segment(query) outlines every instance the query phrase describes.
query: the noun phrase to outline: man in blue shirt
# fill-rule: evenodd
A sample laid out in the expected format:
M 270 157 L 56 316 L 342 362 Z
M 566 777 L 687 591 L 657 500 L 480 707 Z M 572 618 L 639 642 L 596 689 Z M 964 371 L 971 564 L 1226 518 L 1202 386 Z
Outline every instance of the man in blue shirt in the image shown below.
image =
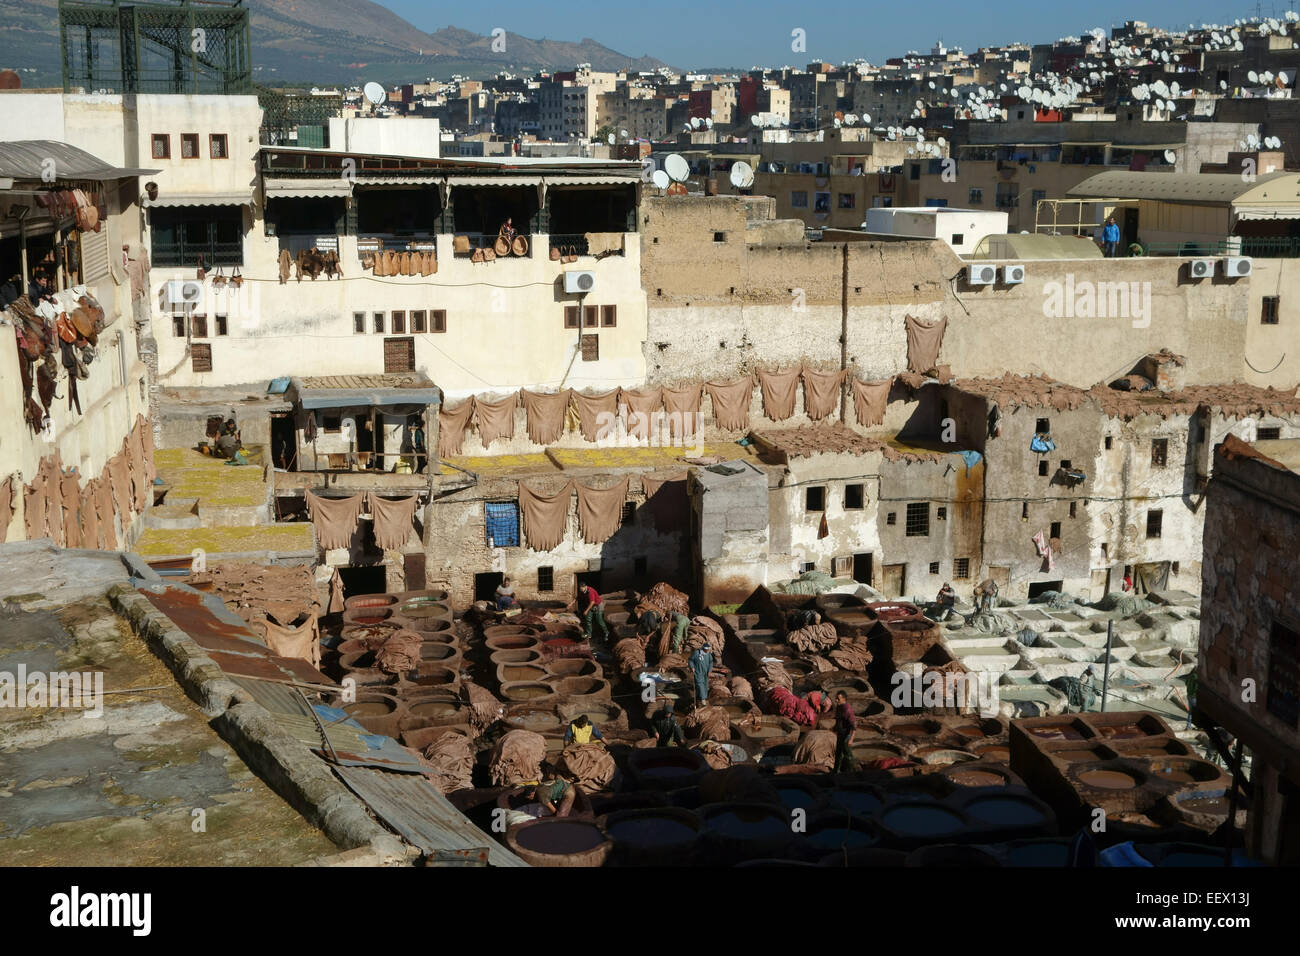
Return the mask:
M 1121 232 L 1113 216 L 1108 218 L 1102 232 L 1103 243 L 1106 257 L 1117 257 Z

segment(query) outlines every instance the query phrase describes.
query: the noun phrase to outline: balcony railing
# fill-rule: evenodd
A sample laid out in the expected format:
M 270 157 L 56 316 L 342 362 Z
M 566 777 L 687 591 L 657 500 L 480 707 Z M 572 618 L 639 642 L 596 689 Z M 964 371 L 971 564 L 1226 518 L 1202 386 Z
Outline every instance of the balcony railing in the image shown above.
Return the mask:
M 1300 258 L 1300 237 L 1232 237 L 1223 240 L 1213 241 L 1160 242 L 1152 243 L 1145 248 L 1146 255 L 1192 257 L 1238 256 L 1256 258 Z
M 243 241 L 194 243 L 184 242 L 166 242 L 155 239 L 152 244 L 151 258 L 153 266 L 172 267 L 196 267 L 201 256 L 206 269 L 217 266 L 243 266 Z

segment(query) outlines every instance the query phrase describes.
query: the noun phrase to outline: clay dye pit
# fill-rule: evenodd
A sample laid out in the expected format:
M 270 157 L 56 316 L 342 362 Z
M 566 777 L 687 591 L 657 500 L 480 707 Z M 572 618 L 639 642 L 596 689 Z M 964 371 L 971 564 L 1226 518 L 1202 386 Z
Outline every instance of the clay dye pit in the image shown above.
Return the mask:
M 1122 790 L 1135 788 L 1138 782 L 1132 775 L 1121 771 L 1105 770 L 1092 770 L 1080 774 L 1079 778 L 1080 782 L 1087 786 L 1100 789 Z
M 1102 737 L 1110 739 L 1128 739 L 1147 736 L 1146 732 L 1141 728 L 1135 724 L 1127 724 L 1129 725 L 1107 726 L 1103 726 L 1099 729 Z
M 806 839 L 809 845 L 819 850 L 830 852 L 841 849 L 851 849 L 873 845 L 876 841 L 872 835 L 865 831 L 842 827 L 833 827 L 813 830 L 808 833 Z
M 854 815 L 867 816 L 876 812 L 882 805 L 882 801 L 875 794 L 865 791 L 843 790 L 833 790 L 830 794 L 830 799 L 832 804 Z
M 1000 786 L 1005 785 L 1006 781 L 1004 777 L 996 772 L 984 770 L 966 770 L 950 774 L 949 779 L 960 786 L 973 787 Z
M 366 717 L 385 716 L 395 711 L 396 707 L 395 703 L 390 701 L 362 701 L 345 706 L 344 710 L 352 717 Z
M 1009 762 L 1010 758 L 1010 751 L 1008 746 L 1000 745 L 993 745 L 975 748 L 975 753 L 980 757 L 986 759 L 1004 762 Z
M 785 736 L 790 732 L 779 725 L 772 725 L 762 724 L 757 726 L 746 726 L 742 728 L 743 732 L 749 737 L 757 739 L 764 739 Z
M 623 820 L 615 823 L 608 828 L 609 835 L 615 842 L 635 846 L 653 846 L 686 843 L 697 837 L 697 831 L 683 821 L 667 817 L 648 816 L 638 819 Z
M 707 828 L 716 834 L 738 840 L 753 840 L 778 838 L 790 833 L 789 824 L 785 817 L 772 811 L 743 808 L 733 810 L 727 810 L 710 815 L 706 822 Z
M 1193 796 L 1177 799 L 1177 806 L 1188 812 L 1226 818 L 1230 809 L 1228 800 L 1222 796 L 1208 794 L 1203 796 Z
M 788 809 L 812 809 L 819 801 L 817 795 L 799 787 L 778 787 L 778 794 L 783 805 Z
M 1073 724 L 1050 724 L 1035 726 L 1028 729 L 1031 734 L 1042 739 L 1057 740 L 1079 740 L 1084 739 L 1083 735 Z
M 909 737 L 918 737 L 930 735 L 933 730 L 922 724 L 899 724 L 891 727 L 889 732 Z
M 600 830 L 592 824 L 580 821 L 550 820 L 518 829 L 515 834 L 515 839 L 519 846 L 532 852 L 558 855 L 566 855 L 587 852 L 601 845 L 605 839 Z
M 512 700 L 529 700 L 554 695 L 554 688 L 546 683 L 526 683 L 516 686 L 502 688 L 502 695 L 506 698 Z
M 902 806 L 886 810 L 882 816 L 882 823 L 893 831 L 903 836 L 912 837 L 934 836 L 953 832 L 961 828 L 963 823 L 959 816 L 940 806 Z
M 1109 754 L 1090 748 L 1082 749 L 1048 751 L 1053 758 L 1069 763 L 1096 762 L 1108 758 Z
M 1034 826 L 1044 822 L 1047 818 L 1038 807 L 1028 801 L 1007 797 L 991 797 L 972 801 L 965 806 L 966 814 L 979 821 L 993 826 Z
M 863 747 L 853 746 L 852 751 L 855 760 L 862 762 L 867 762 L 897 757 L 900 755 L 898 751 L 877 747 Z
M 437 718 L 456 714 L 459 710 L 459 705 L 452 701 L 430 701 L 411 705 L 409 711 L 414 717 Z

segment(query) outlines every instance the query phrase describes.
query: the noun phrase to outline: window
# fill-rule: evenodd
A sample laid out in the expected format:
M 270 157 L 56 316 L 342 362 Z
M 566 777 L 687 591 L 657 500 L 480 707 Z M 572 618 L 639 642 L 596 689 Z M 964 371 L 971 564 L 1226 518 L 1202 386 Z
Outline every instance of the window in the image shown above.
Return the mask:
M 384 373 L 406 372 L 415 370 L 414 339 L 408 338 L 385 338 L 384 343 Z
M 1068 471 L 1072 469 L 1072 461 L 1068 459 L 1062 459 L 1060 463 L 1060 468 Z
M 1280 439 L 1280 427 L 1257 428 L 1257 440 L 1275 440 Z
M 394 333 L 403 333 L 406 331 L 405 322 L 406 313 L 403 311 L 394 311 L 391 316 L 391 331 Z M 413 324 L 412 331 L 417 331 Z
M 1022 521 L 1027 521 L 1029 518 L 1029 507 L 1028 502 L 1022 502 L 1022 508 L 1021 517 Z
M 1261 324 L 1268 324 L 1275 325 L 1279 323 L 1278 306 L 1279 308 L 1279 296 L 1263 296 L 1262 302 Z
M 599 361 L 598 336 L 593 334 L 585 334 L 581 336 L 582 361 Z
M 170 159 L 170 138 L 169 134 L 153 134 L 152 139 L 152 159 Z
M 808 208 L 808 192 L 803 189 L 798 191 L 792 191 L 790 203 L 792 208 L 800 209 L 804 209 Z
M 583 306 L 583 324 L 584 328 L 592 328 L 599 327 L 599 307 L 593 305 Z
M 186 134 L 181 134 L 181 157 L 185 159 L 199 158 L 199 136 L 195 133 L 188 133 Z
M 886 524 L 890 526 L 896 526 L 896 512 L 888 512 L 886 519 Z
M 955 233 L 951 235 L 951 244 L 955 246 L 964 245 L 964 233 Z
M 802 569 L 802 573 L 810 572 L 815 570 L 816 566 L 815 562 L 804 562 L 801 567 Z
M 537 571 L 537 590 L 540 592 L 549 592 L 554 590 L 554 569 L 550 566 L 540 566 Z
M 1073 519 L 1077 517 L 1077 502 L 1071 502 L 1069 506 L 1069 517 Z
M 1271 627 L 1269 643 L 1267 711 L 1288 726 L 1294 728 L 1300 718 L 1300 633 L 1275 621 Z
M 713 241 L 716 243 L 726 243 L 726 231 L 715 231 L 713 234 Z
M 1109 552 L 1108 543 L 1104 542 L 1100 546 L 1100 551 L 1103 562 L 1109 559 Z
M 341 431 L 341 416 L 322 416 L 322 431 L 328 433 L 337 433 Z
M 920 167 L 919 163 L 912 163 L 909 167 L 909 179 L 912 181 L 919 181 L 920 177 Z
M 235 206 L 213 206 L 209 207 L 152 207 L 147 211 L 151 229 L 151 262 L 156 267 L 161 266 L 194 269 L 201 255 L 208 270 L 219 266 L 243 266 L 243 235 L 244 229 L 242 208 Z
M 1151 539 L 1160 538 L 1162 529 L 1162 510 L 1156 509 L 1148 511 L 1147 517 L 1146 538 Z
M 354 333 L 359 334 L 365 334 L 365 313 L 361 312 L 354 312 Z
M 411 311 L 411 331 L 414 333 L 425 333 L 427 330 L 427 313 L 423 310 Z
M 1050 434 L 1050 419 L 1046 418 L 1040 418 L 1036 420 L 1035 432 L 1041 434 Z
M 841 209 L 852 209 L 856 208 L 856 194 L 852 193 L 846 193 L 840 192 L 837 197 L 837 207 Z
M 615 327 L 617 323 L 616 306 L 612 305 L 600 306 L 601 320 L 602 327 Z
M 983 192 L 982 188 L 976 187 L 970 187 L 968 194 L 968 203 L 972 205 L 982 204 L 983 200 Z
M 873 208 L 890 208 L 893 204 L 893 198 L 889 196 L 874 196 L 872 202 Z
M 624 503 L 622 507 L 621 518 L 621 524 L 626 526 L 634 523 L 635 517 L 636 507 L 635 503 L 630 501 Z
M 1035 209 L 1040 202 L 1044 201 L 1047 197 L 1047 190 L 1036 189 L 1031 191 L 1031 200 L 1032 204 Z
M 381 312 L 373 313 L 373 324 L 372 331 L 377 334 L 383 334 L 385 331 L 385 313 Z
M 925 206 L 930 207 L 935 207 L 940 208 L 947 207 L 948 203 L 947 199 L 937 198 L 927 198 L 925 202 Z
M 517 501 L 484 502 L 486 538 L 490 547 L 518 547 L 520 542 L 518 508 Z
M 970 579 L 970 558 L 955 558 L 953 572 L 954 579 Z
M 1038 474 L 1041 476 L 1048 476 L 1048 461 L 1044 459 L 1039 461 L 1038 466 Z
M 227 134 L 210 134 L 210 158 L 215 159 L 229 159 Z
M 580 327 L 580 307 L 576 305 L 572 305 L 564 307 L 564 327 L 567 329 L 576 329 Z
M 1061 536 L 1061 522 L 1053 522 L 1050 524 L 1049 539 L 1055 539 L 1059 540 Z
M 936 520 L 946 520 L 947 517 L 946 506 L 940 506 L 936 508 Z
M 194 344 L 191 346 L 192 368 L 192 372 L 211 372 L 213 368 L 211 350 L 211 346 L 207 344 Z
M 806 501 L 805 503 L 806 511 L 813 512 L 823 512 L 825 509 L 825 495 L 826 491 L 825 487 L 818 486 L 807 488 L 805 494 Z
M 1111 450 L 1113 446 L 1113 440 L 1112 436 L 1106 436 L 1104 439 L 1104 448 L 1107 450 Z
M 905 532 L 906 536 L 929 536 L 929 504 L 925 502 L 907 504 Z
M 1167 465 L 1168 440 L 1164 438 L 1153 439 L 1151 445 L 1151 464 L 1154 466 L 1162 466 Z
M 197 338 L 208 338 L 208 331 L 207 316 L 204 314 L 196 314 L 192 316 L 192 337 Z
M 430 313 L 431 323 L 431 327 L 430 331 L 434 333 L 445 333 L 447 328 L 446 317 L 446 310 L 432 310 Z
M 861 484 L 849 484 L 845 486 L 844 499 L 844 508 L 847 510 L 861 510 L 864 506 L 864 490 L 865 486 Z
M 930 575 L 938 575 L 940 572 L 940 562 L 931 562 L 929 565 L 929 571 Z
M 184 314 L 173 315 L 173 332 L 175 337 L 182 338 L 186 335 L 186 323 Z

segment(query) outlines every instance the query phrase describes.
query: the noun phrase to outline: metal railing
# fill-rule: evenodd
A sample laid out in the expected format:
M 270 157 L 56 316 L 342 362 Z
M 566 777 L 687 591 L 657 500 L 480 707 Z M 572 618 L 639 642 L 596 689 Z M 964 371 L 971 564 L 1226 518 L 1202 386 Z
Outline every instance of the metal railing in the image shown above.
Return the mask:
M 151 261 L 154 266 L 173 267 L 196 267 L 201 255 L 205 268 L 220 266 L 243 266 L 243 242 L 172 242 L 160 241 L 155 237 L 151 250 Z
M 1158 242 L 1145 246 L 1146 255 L 1192 257 L 1236 256 L 1256 258 L 1291 258 L 1300 257 L 1300 237 L 1231 237 L 1223 240 L 1213 241 Z
M 578 255 L 589 255 L 589 245 L 586 234 L 549 234 L 548 239 L 549 249 L 558 249 L 562 256 L 571 254 Z

